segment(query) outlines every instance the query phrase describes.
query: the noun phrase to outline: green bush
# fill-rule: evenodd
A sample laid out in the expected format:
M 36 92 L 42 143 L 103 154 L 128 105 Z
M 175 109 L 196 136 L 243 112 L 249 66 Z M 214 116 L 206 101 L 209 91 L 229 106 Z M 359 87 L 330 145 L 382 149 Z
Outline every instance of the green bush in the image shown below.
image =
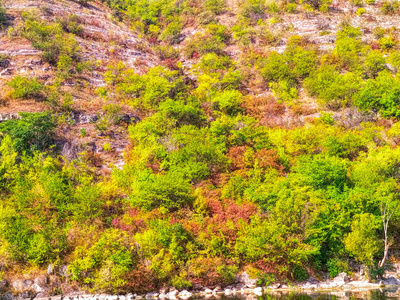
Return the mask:
M 354 96 L 357 93 L 361 86 L 361 78 L 355 74 L 350 72 L 342 75 L 333 67 L 328 65 L 324 65 L 312 73 L 309 77 L 304 80 L 304 85 L 309 94 L 318 98 L 325 104 L 333 108 L 337 108 L 351 103 Z
M 380 243 L 376 237 L 376 232 L 379 227 L 378 223 L 378 219 L 374 216 L 368 213 L 364 213 L 355 217 L 352 223 L 351 227 L 352 231 L 346 236 L 344 241 L 346 248 L 356 259 L 358 261 L 368 266 L 373 266 L 373 261 L 374 255 L 376 255 L 380 249 Z
M 218 105 L 219 109 L 226 114 L 231 115 L 235 115 L 243 111 L 241 105 L 243 101 L 243 96 L 239 91 L 233 90 L 226 90 L 222 93 L 220 93 L 216 95 L 216 96 L 212 99 L 218 103 Z
M 49 148 L 52 144 L 54 136 L 54 130 L 56 126 L 51 115 L 46 112 L 42 113 L 20 113 L 21 119 L 19 120 L 8 120 L 0 124 L 0 132 L 9 135 L 14 140 L 15 148 L 20 153 L 24 152 L 31 153 L 35 150 L 44 150 Z
M 27 13 L 23 13 L 24 25 L 21 31 L 21 35 L 29 40 L 32 44 L 32 46 L 43 51 L 42 58 L 47 62 L 56 66 L 60 55 L 71 57 L 77 60 L 79 45 L 72 34 L 68 34 L 63 31 L 63 27 L 58 23 L 47 23 L 32 16 Z
M 181 33 L 182 29 L 182 25 L 179 21 L 175 21 L 168 24 L 167 26 L 160 36 L 161 40 L 168 42 L 170 44 L 175 44 L 179 42 L 180 40 Z
M 193 200 L 190 183 L 179 174 L 175 172 L 169 172 L 164 175 L 159 174 L 155 175 L 148 171 L 143 171 L 138 174 L 134 181 L 132 186 L 133 192 L 130 196 L 130 201 L 132 205 L 147 210 L 151 210 L 156 208 L 163 207 L 171 211 L 176 210 L 186 205 L 190 205 Z
M 39 98 L 42 96 L 45 89 L 43 85 L 42 84 L 38 82 L 36 78 L 31 79 L 26 77 L 17 76 L 12 79 L 8 84 L 13 90 L 11 93 L 12 98 L 20 99 Z
M 382 53 L 378 50 L 371 50 L 367 55 L 365 59 L 365 66 L 367 75 L 371 78 L 375 78 L 378 74 L 381 71 L 385 69 L 385 62 L 386 64 L 385 58 L 384 58 Z
M 391 0 L 393 1 L 385 1 L 382 3 L 381 12 L 385 15 L 392 15 L 398 12 L 399 10 L 400 5 L 399 1 L 395 0 Z
M 0 3 L 0 28 L 1 30 L 4 26 L 7 20 L 6 14 L 6 10 L 3 5 L 4 4 Z
M 72 280 L 78 280 L 83 283 L 89 284 L 93 284 L 96 290 L 108 292 L 115 292 L 123 288 L 127 282 L 125 277 L 134 265 L 134 255 L 129 244 L 126 233 L 120 231 L 115 229 L 110 229 L 101 233 L 92 243 L 76 247 L 73 255 L 73 259 L 68 267 Z
M 200 33 L 196 33 L 186 45 L 184 49 L 184 52 L 187 57 L 192 58 L 195 53 L 199 55 L 204 55 L 204 54 L 213 52 L 217 54 L 222 54 L 225 47 L 225 44 L 219 39 L 221 38 L 217 36 L 205 35 Z
M 398 100 L 400 96 L 400 83 L 399 79 L 395 78 L 387 71 L 381 71 L 375 79 L 368 79 L 364 86 L 354 97 L 354 104 L 363 109 L 373 109 L 378 111 L 385 117 L 396 117 L 400 116 L 399 104 Z

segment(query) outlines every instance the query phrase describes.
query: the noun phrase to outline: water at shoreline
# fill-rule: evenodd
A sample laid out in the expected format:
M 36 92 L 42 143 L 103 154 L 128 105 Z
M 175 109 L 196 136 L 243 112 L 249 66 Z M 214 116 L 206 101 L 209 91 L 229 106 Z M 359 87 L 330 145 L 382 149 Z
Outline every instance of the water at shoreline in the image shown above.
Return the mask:
M 377 300 L 383 300 L 400 299 L 400 289 L 395 287 L 393 288 L 389 288 L 372 290 L 352 291 L 319 292 L 296 292 L 282 291 L 270 292 L 261 296 L 251 295 L 232 295 L 228 296 L 224 295 L 211 296 L 194 296 L 189 299 L 191 300 L 202 300 L 206 299 L 213 300 L 276 300 L 310 300 L 332 300 L 341 299 L 354 300 L 358 299 Z

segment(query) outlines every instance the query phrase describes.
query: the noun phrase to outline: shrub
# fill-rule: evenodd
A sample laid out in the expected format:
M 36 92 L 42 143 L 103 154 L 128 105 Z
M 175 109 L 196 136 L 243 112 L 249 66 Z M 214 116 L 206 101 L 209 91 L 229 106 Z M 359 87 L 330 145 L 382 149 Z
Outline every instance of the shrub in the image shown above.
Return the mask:
M 133 254 L 126 234 L 116 229 L 111 229 L 99 234 L 94 242 L 84 245 L 76 247 L 73 255 L 73 259 L 68 267 L 72 280 L 78 280 L 86 284 L 93 283 L 96 290 L 114 292 L 120 290 L 125 286 L 127 282 L 125 277 L 134 265 Z
M 358 8 L 356 13 L 359 17 L 360 16 L 366 13 L 366 12 L 365 8 Z
M 309 78 L 305 79 L 304 84 L 306 89 L 311 95 L 316 97 L 329 106 L 336 108 L 349 103 L 360 88 L 361 78 L 355 74 L 349 72 L 343 75 L 340 74 L 331 66 L 326 65 L 321 67 L 312 73 Z
M 378 73 L 384 69 L 385 69 L 385 62 L 386 64 L 385 58 L 384 58 L 382 53 L 378 50 L 371 50 L 367 55 L 365 59 L 365 64 L 366 72 L 370 78 L 375 78 L 378 74 Z
M 82 35 L 83 29 L 83 28 L 79 23 L 79 19 L 77 15 L 71 15 L 65 16 L 65 15 L 61 18 L 57 19 L 57 21 L 65 32 L 70 33 L 77 35 Z
M 130 197 L 131 205 L 142 208 L 146 210 L 151 210 L 160 207 L 164 207 L 171 211 L 176 210 L 186 205 L 190 205 L 193 200 L 190 183 L 179 174 L 169 172 L 164 175 L 159 174 L 155 175 L 148 171 L 143 171 L 137 175 L 132 187 L 133 191 Z
M 10 120 L 0 123 L 0 132 L 11 136 L 15 144 L 15 149 L 21 153 L 25 151 L 30 153 L 34 150 L 45 150 L 52 144 L 54 131 L 56 126 L 50 114 L 46 112 L 42 113 L 20 113 L 21 119 L 19 120 Z
M 241 112 L 243 110 L 242 109 L 241 105 L 243 101 L 243 97 L 241 93 L 239 91 L 233 90 L 226 90 L 222 93 L 218 93 L 214 98 L 214 101 L 217 101 L 219 109 L 223 112 L 229 115 L 234 115 Z
M 311 7 L 318 10 L 322 8 L 325 10 L 327 10 L 326 9 L 332 1 L 330 0 L 306 0 L 305 3 L 309 4 Z
M 396 117 L 400 116 L 400 113 L 398 100 L 400 96 L 400 81 L 392 76 L 388 71 L 381 71 L 375 79 L 368 79 L 364 86 L 354 97 L 354 103 L 360 108 L 368 110 L 369 109 L 373 109 L 378 111 L 385 117 Z
M 52 23 L 48 24 L 41 20 L 38 20 L 27 13 L 23 13 L 24 25 L 22 29 L 21 35 L 29 40 L 32 44 L 32 46 L 43 51 L 42 58 L 47 62 L 56 66 L 60 55 L 70 56 L 68 57 L 76 58 L 79 49 L 79 45 L 72 34 L 66 34 L 59 23 Z
M 224 0 L 205 0 L 204 2 L 204 6 L 206 10 L 210 11 L 215 14 L 217 15 L 222 13 L 225 9 L 225 5 L 226 5 Z
M 395 0 L 389 1 L 385 0 L 382 4 L 381 11 L 384 15 L 392 15 L 398 12 L 400 5 L 399 1 Z
M 355 257 L 357 261 L 366 265 L 370 267 L 373 263 L 374 254 L 375 256 L 380 249 L 380 246 L 377 238 L 376 237 L 376 232 L 379 227 L 377 218 L 371 214 L 367 213 L 363 213 L 355 217 L 352 223 L 351 227 L 352 231 L 347 235 L 344 241 L 347 250 Z
M 396 46 L 397 43 L 395 39 L 391 36 L 387 37 L 384 37 L 380 38 L 378 42 L 381 49 L 386 50 L 390 49 Z
M 337 36 L 336 45 L 334 52 L 339 58 L 341 62 L 343 67 L 351 71 L 355 72 L 360 70 L 362 65 L 361 61 L 359 56 L 363 48 L 363 45 L 360 39 L 361 33 L 359 28 L 355 28 L 348 25 L 345 25 L 343 29 L 337 32 Z
M 6 14 L 6 10 L 3 5 L 4 4 L 0 3 L 0 30 L 4 26 L 7 20 Z
M 184 54 L 191 59 L 196 52 L 199 56 L 204 54 L 213 52 L 217 54 L 222 54 L 225 47 L 225 45 L 218 36 L 205 35 L 200 33 L 196 33 L 189 42 L 188 41 L 184 49 Z
M 176 21 L 169 23 L 165 29 L 162 33 L 160 37 L 162 40 L 167 42 L 170 44 L 174 44 L 179 42 L 180 40 L 181 32 L 182 28 L 182 24 L 179 22 L 174 22 Z
M 10 93 L 12 97 L 18 99 L 22 99 L 37 98 L 41 96 L 43 91 L 44 91 L 44 86 L 40 83 L 38 82 L 36 78 L 31 79 L 24 77 L 18 76 L 14 78 L 7 84 L 14 90 Z

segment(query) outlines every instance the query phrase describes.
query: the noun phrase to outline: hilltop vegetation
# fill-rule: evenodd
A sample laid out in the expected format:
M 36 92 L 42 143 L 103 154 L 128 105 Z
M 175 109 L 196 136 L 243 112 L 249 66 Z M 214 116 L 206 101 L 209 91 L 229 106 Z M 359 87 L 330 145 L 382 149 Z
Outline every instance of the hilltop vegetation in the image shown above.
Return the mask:
M 57 145 L 77 104 L 68 85 L 80 90 L 86 75 L 103 63 L 83 59 L 79 40 L 86 37 L 77 16 L 42 19 L 38 11 L 25 12 L 18 23 L 7 27 L 7 12 L 1 7 L 0 20 L 10 39 L 24 39 L 41 52 L 41 59 L 54 69 L 54 78 L 50 83 L 34 76 L 15 75 L 2 90 L 2 101 L 34 101 L 46 104 L 47 111 L 20 114 L 20 118 L 0 123 L 1 140 L 0 151 L 0 280 L 24 273 L 45 272 L 50 263 L 54 267 L 69 266 L 62 279 L 94 292 L 144 292 L 171 285 L 179 289 L 232 284 L 242 270 L 259 279 L 258 285 L 267 285 L 275 281 L 304 281 L 311 275 L 321 279 L 326 273 L 332 278 L 343 271 L 353 275 L 361 264 L 373 280 L 397 257 L 392 249 L 399 247 L 400 213 L 399 175 L 400 171 L 400 86 L 398 33 L 396 28 L 373 28 L 375 40 L 363 41 L 365 29 L 353 26 L 344 16 L 332 49 L 322 50 L 302 36 L 291 34 L 291 28 L 274 27 L 286 16 L 329 15 L 333 9 L 329 0 L 279 1 L 251 0 L 231 2 L 222 0 L 127 0 L 102 0 L 111 9 L 113 22 L 126 22 L 139 36 L 137 49 L 158 56 L 159 64 L 140 70 L 126 61 L 110 61 L 102 72 L 104 86 L 90 89 L 92 97 L 101 99 L 102 107 L 92 135 L 113 136 L 110 129 L 128 132 L 130 144 L 125 150 L 123 167 L 104 171 L 100 154 L 114 153 L 110 144 L 104 144 L 101 153 L 85 150 L 73 159 L 65 158 Z M 121 116 L 126 105 L 142 116 L 140 122 L 127 124 Z M 379 14 L 394 14 L 400 9 L 397 1 L 380 3 Z M 366 8 L 378 5 L 369 1 L 350 1 L 360 16 Z M 79 139 L 91 134 L 81 127 Z M 92 1 L 74 1 L 87 7 Z M 281 51 L 277 48 L 283 41 L 287 44 Z

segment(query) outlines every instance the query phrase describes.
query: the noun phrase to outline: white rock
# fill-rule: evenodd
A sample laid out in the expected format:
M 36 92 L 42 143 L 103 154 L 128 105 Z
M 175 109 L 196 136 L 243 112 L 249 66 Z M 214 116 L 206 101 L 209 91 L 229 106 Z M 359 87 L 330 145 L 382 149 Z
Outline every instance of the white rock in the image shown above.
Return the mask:
M 262 287 L 257 287 L 253 289 L 253 293 L 257 295 L 261 296 L 263 292 Z
M 183 299 L 187 299 L 191 297 L 192 295 L 193 294 L 187 291 L 188 290 L 185 290 L 181 291 L 178 295 L 179 297 Z
M 214 292 L 210 289 L 206 289 L 205 288 L 204 293 L 209 294 L 213 293 Z
M 225 289 L 224 292 L 224 294 L 228 295 L 232 294 L 232 290 L 230 289 Z
M 157 298 L 159 294 L 156 292 L 152 292 L 145 295 L 146 300 L 147 299 Z
M 250 288 L 254 288 L 255 287 L 258 280 L 258 278 L 252 278 L 245 272 L 244 272 L 239 275 L 236 276 L 235 281 L 238 283 L 242 283 L 246 285 L 246 286 Z

